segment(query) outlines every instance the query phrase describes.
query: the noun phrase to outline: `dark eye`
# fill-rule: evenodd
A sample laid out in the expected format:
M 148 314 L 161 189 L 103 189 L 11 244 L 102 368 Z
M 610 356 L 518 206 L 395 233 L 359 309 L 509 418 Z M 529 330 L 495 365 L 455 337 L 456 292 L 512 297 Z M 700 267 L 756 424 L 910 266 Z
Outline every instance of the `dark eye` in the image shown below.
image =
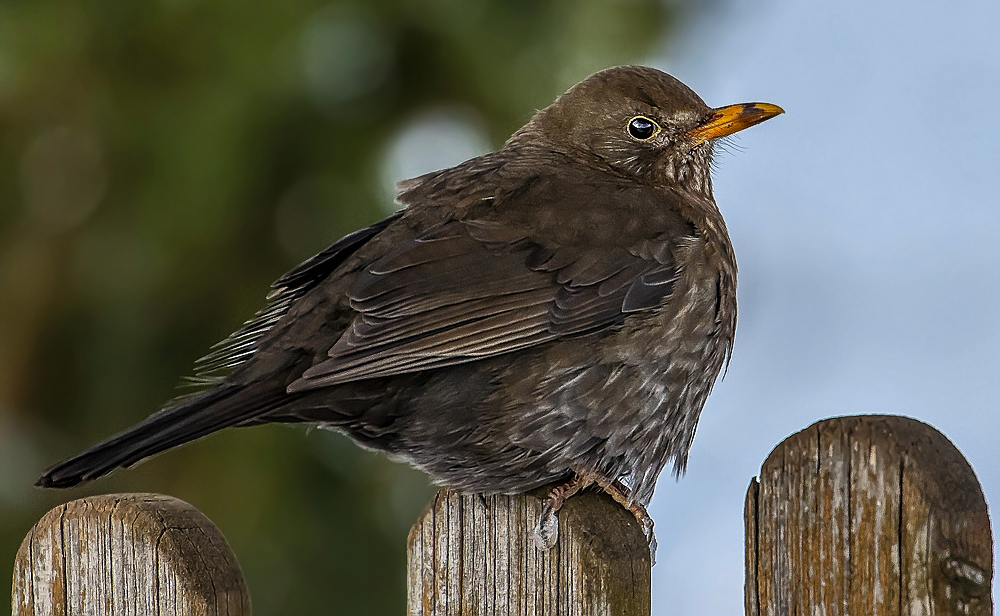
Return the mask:
M 636 116 L 629 121 L 627 129 L 630 136 L 635 139 L 641 141 L 646 141 L 652 138 L 659 132 L 660 128 L 653 120 L 643 116 Z

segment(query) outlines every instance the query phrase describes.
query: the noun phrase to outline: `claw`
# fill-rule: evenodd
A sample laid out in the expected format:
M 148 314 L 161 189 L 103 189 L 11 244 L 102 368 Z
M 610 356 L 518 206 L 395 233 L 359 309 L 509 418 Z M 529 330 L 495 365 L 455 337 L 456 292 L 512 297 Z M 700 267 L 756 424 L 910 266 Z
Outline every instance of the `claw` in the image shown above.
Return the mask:
M 557 514 L 566 500 L 580 490 L 592 484 L 594 480 L 591 474 L 583 474 L 577 473 L 567 482 L 555 487 L 550 491 L 537 524 L 532 534 L 535 543 L 538 548 L 546 551 L 551 549 L 555 546 L 558 539 L 558 519 Z
M 544 551 L 548 551 L 554 547 L 558 540 L 559 530 L 557 513 L 551 502 L 547 502 L 543 508 L 537 524 L 532 534 L 534 542 L 537 548 Z

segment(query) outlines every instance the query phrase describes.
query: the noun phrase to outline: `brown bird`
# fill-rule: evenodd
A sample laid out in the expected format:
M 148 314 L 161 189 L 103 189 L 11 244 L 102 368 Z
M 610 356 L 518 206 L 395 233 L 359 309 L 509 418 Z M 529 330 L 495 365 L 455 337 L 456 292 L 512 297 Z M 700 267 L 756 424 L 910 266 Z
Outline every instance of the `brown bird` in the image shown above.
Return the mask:
M 620 67 L 601 71 L 567 91 L 511 137 L 500 150 L 403 183 L 398 200 L 406 208 L 382 221 L 349 235 L 275 281 L 266 307 L 198 363 L 203 391 L 176 399 L 141 423 L 45 471 L 37 486 L 70 487 L 224 428 L 274 422 L 315 424 L 345 433 L 361 445 L 409 462 L 443 485 L 478 493 L 516 493 L 559 482 L 548 499 L 551 513 L 575 490 L 596 483 L 625 505 L 651 529 L 645 510 L 660 472 L 671 461 L 676 475 L 684 471 L 700 412 L 732 348 L 736 324 L 736 262 L 725 224 L 711 192 L 713 141 L 782 113 L 778 106 L 756 102 L 712 109 L 677 79 L 649 67 Z M 538 532 L 543 544 L 555 539 L 544 518 Z

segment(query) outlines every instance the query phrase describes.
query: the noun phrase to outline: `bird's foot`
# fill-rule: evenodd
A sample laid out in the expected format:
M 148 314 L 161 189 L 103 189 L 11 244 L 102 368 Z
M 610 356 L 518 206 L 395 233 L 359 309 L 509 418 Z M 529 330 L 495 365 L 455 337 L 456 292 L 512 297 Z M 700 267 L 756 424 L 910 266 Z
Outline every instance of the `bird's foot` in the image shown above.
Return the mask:
M 591 472 L 592 482 L 597 484 L 617 502 L 631 512 L 639 523 L 646 538 L 650 549 L 651 564 L 655 564 L 655 557 L 657 544 L 653 528 L 654 524 L 653 520 L 643 505 L 632 498 L 630 490 L 617 480 L 609 480 Z
M 542 550 L 553 549 L 558 539 L 558 512 L 567 499 L 586 487 L 595 484 L 599 486 L 617 502 L 631 512 L 639 523 L 650 548 L 651 563 L 655 564 L 657 544 L 653 528 L 654 522 L 642 504 L 632 498 L 630 490 L 619 481 L 609 480 L 598 473 L 585 469 L 576 469 L 572 478 L 565 483 L 554 487 L 549 493 L 536 526 L 533 532 L 533 538 L 537 547 Z
M 594 483 L 593 473 L 576 473 L 569 481 L 553 488 L 549 493 L 533 533 L 533 539 L 538 549 L 547 551 L 554 547 L 558 539 L 558 512 L 566 500 L 582 489 Z

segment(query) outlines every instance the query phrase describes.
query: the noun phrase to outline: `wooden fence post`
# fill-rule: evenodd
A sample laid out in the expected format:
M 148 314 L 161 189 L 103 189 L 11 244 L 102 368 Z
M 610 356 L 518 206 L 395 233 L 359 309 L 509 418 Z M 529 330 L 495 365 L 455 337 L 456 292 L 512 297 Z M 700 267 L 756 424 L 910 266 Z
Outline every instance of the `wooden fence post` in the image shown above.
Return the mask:
M 992 537 L 984 494 L 969 464 L 953 444 L 932 427 L 912 419 L 893 416 L 859 416 L 823 420 L 794 435 L 776 447 L 762 466 L 759 481 L 752 480 L 746 497 L 746 575 L 745 596 L 747 616 L 779 616 L 809 614 L 832 616 L 973 615 L 992 614 Z
M 550 552 L 536 549 L 531 535 L 541 511 L 546 489 L 515 496 L 492 496 L 464 495 L 445 489 L 440 491 L 411 530 L 408 539 L 408 615 L 413 616 L 504 616 L 553 615 L 576 616 L 607 615 L 648 616 L 650 612 L 650 551 L 642 531 L 634 516 L 601 492 L 586 491 L 567 500 L 559 514 L 559 541 Z
M 106 614 L 138 616 L 168 614 L 206 616 L 249 616 L 250 610 L 249 594 L 235 557 L 219 529 L 197 509 L 175 498 L 154 494 L 111 494 L 80 499 L 52 509 L 29 531 L 16 556 L 13 579 L 12 612 L 15 616 L 97 616 Z

